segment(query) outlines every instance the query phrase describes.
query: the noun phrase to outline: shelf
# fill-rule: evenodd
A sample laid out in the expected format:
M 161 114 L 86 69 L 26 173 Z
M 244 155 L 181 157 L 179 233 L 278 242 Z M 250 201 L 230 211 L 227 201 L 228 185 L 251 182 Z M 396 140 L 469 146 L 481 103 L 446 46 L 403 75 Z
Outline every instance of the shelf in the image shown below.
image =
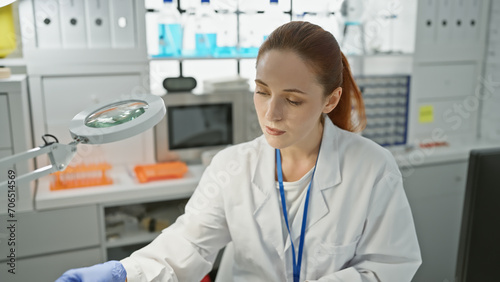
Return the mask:
M 10 67 L 11 66 L 21 67 L 22 66 L 26 66 L 26 61 L 22 58 L 2 58 L 4 59 L 0 59 L 0 66 Z
M 35 203 L 38 210 L 68 207 L 79 205 L 100 204 L 106 207 L 120 205 L 130 203 L 180 199 L 190 197 L 198 184 L 205 167 L 201 165 L 190 165 L 188 171 L 184 177 L 180 179 L 173 179 L 140 183 L 131 175 L 131 168 L 124 166 L 114 166 L 110 173 L 114 181 L 113 185 L 78 188 L 54 191 L 49 190 L 50 176 L 39 179 L 39 181 Z
M 122 234 L 123 235 L 119 238 L 108 240 L 106 241 L 105 246 L 107 248 L 113 248 L 131 245 L 145 243 L 149 243 L 158 236 L 162 232 L 149 232 L 145 230 L 140 230 L 139 230 Z
M 150 61 L 180 61 L 201 60 L 233 60 L 252 59 L 256 59 L 256 57 L 243 57 L 239 56 L 231 57 L 156 57 L 150 56 L 148 57 Z
M 356 55 L 350 54 L 346 54 L 347 57 L 369 57 L 367 58 L 374 57 L 411 57 L 415 54 L 411 53 L 401 53 L 397 52 L 399 53 L 378 53 L 360 54 L 354 54 Z
M 222 57 L 181 57 L 165 57 L 157 56 L 159 57 L 152 56 L 148 56 L 150 61 L 158 61 L 165 60 L 176 61 L 199 60 L 233 60 L 252 59 L 256 59 L 256 56 L 244 56 Z M 346 54 L 347 57 L 352 58 L 374 58 L 395 57 L 411 57 L 415 54 L 411 53 L 372 53 L 370 54 Z

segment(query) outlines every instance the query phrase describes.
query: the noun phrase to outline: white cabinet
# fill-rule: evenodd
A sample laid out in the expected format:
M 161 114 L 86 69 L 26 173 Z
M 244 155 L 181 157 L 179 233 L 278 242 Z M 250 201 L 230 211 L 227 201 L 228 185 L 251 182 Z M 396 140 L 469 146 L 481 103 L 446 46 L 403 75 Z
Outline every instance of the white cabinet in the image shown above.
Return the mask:
M 0 133 L 1 131 L 0 138 L 0 150 L 3 149 L 10 149 L 11 145 L 11 133 L 10 120 L 8 112 L 8 100 L 7 93 L 1 93 L 1 89 L 0 92 Z
M 15 245 L 8 245 L 5 236 L 0 237 L 0 254 L 0 281 L 53 281 L 68 269 L 73 268 L 92 265 L 103 261 L 103 255 L 101 249 L 98 209 L 96 205 L 41 211 L 20 212 L 16 214 L 15 230 L 5 230 L 10 234 L 2 234 L 14 239 Z M 10 252 L 10 248 L 15 248 L 15 265 L 7 265 L 7 257 Z M 1 215 L 0 221 L 7 226 L 8 215 Z M 15 266 L 16 274 L 12 275 L 8 270 Z
M 423 262 L 412 281 L 417 282 L 440 281 L 454 281 L 459 239 L 467 170 L 467 160 L 454 162 L 420 166 L 408 171 L 413 172 L 408 176 L 404 178 L 404 186 L 413 214 Z
M 85 206 L 72 208 L 43 211 L 36 211 L 16 213 L 16 230 L 15 234 L 16 242 L 16 254 L 18 258 L 37 256 L 45 254 L 91 247 L 97 247 L 100 245 L 99 234 L 98 213 L 96 205 Z M 9 246 L 6 244 L 0 244 L 0 254 L 8 254 Z M 7 224 L 8 216 L 3 214 L 0 218 L 1 222 Z M 6 256 L 1 256 L 0 262 L 6 260 Z
M 9 266 L 4 262 L 0 264 L 0 281 L 13 282 L 40 281 L 54 281 L 62 274 L 69 269 L 92 265 L 102 262 L 100 248 L 90 248 L 69 252 L 49 254 L 41 256 L 25 258 L 17 260 L 16 265 L 16 271 L 14 275 L 8 272 Z
M 31 135 L 31 127 L 27 86 L 27 80 L 25 75 L 13 75 L 9 78 L 5 79 L 0 79 L 0 158 L 27 151 L 32 148 Z M 17 211 L 32 209 L 32 195 L 33 191 L 30 184 L 18 186 L 16 208 Z M 16 162 L 13 167 L 2 167 L 0 164 L 0 182 L 7 181 L 7 173 L 8 169 L 15 169 L 17 176 L 24 174 L 32 169 L 32 162 L 28 161 Z M 7 191 L 0 188 L 0 215 L 7 213 Z

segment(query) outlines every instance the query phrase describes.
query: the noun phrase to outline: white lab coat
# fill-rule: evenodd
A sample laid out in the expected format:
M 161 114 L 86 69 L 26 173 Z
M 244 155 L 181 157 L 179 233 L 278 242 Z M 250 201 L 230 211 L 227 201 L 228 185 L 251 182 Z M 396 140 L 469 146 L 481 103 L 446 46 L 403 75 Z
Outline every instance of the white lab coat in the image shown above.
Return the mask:
M 411 211 L 402 184 L 402 178 L 397 165 L 390 152 L 369 140 L 338 128 L 326 117 L 318 164 L 311 190 L 301 274 L 301 281 L 370 281 L 399 282 L 410 281 L 421 263 L 421 258 Z M 204 275 L 210 271 L 217 252 L 230 241 L 234 243 L 233 281 L 292 281 L 292 257 L 290 240 L 283 241 L 279 196 L 275 184 L 275 151 L 262 136 L 254 140 L 227 148 L 216 155 L 204 173 L 196 190 L 186 206 L 186 211 L 173 225 L 166 229 L 151 243 L 122 261 L 127 273 L 128 281 L 164 281 L 199 282 Z M 295 246 L 298 245 L 303 209 L 303 204 L 291 226 Z

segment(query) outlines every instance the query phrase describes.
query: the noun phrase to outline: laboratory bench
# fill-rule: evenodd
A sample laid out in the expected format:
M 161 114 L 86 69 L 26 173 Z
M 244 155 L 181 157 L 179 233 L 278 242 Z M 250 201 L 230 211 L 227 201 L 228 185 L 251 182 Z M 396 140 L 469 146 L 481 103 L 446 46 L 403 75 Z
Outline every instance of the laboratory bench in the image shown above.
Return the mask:
M 149 231 L 136 220 L 137 214 L 130 215 L 129 207 L 141 209 L 143 214 L 147 209 L 148 216 L 153 213 L 171 224 L 183 213 L 185 204 L 194 191 L 204 171 L 204 165 L 190 165 L 188 171 L 182 179 L 173 179 L 143 183 L 139 183 L 135 177 L 133 166 L 115 166 L 109 173 L 114 183 L 110 185 L 51 191 L 49 187 L 51 178 L 47 177 L 40 180 L 35 203 L 37 211 L 60 209 L 65 209 L 77 206 L 97 206 L 98 213 L 97 222 L 101 231 L 99 235 L 102 253 L 104 260 L 119 259 L 130 255 L 119 249 L 126 249 L 128 245 L 133 248 L 149 243 L 159 234 L 159 230 Z M 112 222 L 108 222 L 108 217 L 120 217 Z M 148 207 L 155 206 L 157 210 L 152 212 Z M 118 229 L 114 226 L 116 222 L 120 222 Z
M 164 200 L 187 198 L 191 196 L 199 181 L 204 170 L 204 165 L 190 165 L 188 171 L 182 179 L 173 179 L 143 183 L 139 183 L 135 178 L 133 170 L 133 166 L 116 166 L 110 171 L 110 175 L 114 183 L 111 185 L 99 186 L 51 191 L 49 187 L 51 178 L 47 177 L 40 179 L 35 204 L 37 210 L 57 209 L 71 207 L 81 205 L 88 205 L 95 204 L 107 206 L 114 205 L 123 205 Z
M 455 276 L 463 208 L 467 177 L 469 154 L 471 149 L 482 149 L 500 147 L 500 140 L 493 140 L 489 141 L 479 141 L 472 143 L 454 143 L 449 146 L 430 148 L 414 148 L 407 151 L 402 147 L 390 149 L 398 163 L 403 179 L 404 188 L 412 211 L 423 262 L 412 281 L 414 282 L 441 281 L 445 282 L 455 281 Z

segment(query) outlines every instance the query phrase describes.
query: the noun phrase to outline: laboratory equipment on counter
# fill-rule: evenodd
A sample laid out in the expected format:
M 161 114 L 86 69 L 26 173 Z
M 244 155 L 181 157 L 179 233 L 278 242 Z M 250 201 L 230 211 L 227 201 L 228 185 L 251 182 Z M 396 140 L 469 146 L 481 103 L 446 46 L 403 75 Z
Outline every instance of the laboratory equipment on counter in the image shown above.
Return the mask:
M 112 167 L 111 165 L 105 162 L 99 163 L 81 164 L 69 166 L 63 171 L 57 171 L 51 174 L 53 178 L 50 185 L 50 191 L 73 188 L 86 187 L 105 185 L 109 185 L 113 183 L 113 179 L 109 177 L 107 173 Z
M 44 138 L 45 143 L 44 145 L 26 152 L 0 159 L 0 168 L 9 170 L 9 175 L 13 176 L 7 181 L 0 183 L 0 190 L 4 187 L 8 187 L 9 191 L 15 191 L 17 184 L 23 182 L 34 180 L 54 172 L 64 170 L 76 153 L 78 144 L 102 144 L 117 141 L 131 137 L 145 131 L 158 123 L 163 117 L 166 111 L 164 103 L 160 97 L 148 94 L 144 94 L 139 96 L 119 101 L 106 102 L 95 105 L 77 114 L 70 123 L 69 130 L 74 140 L 68 144 L 61 144 L 56 140 L 50 143 Z M 16 162 L 30 159 L 48 153 L 51 164 L 26 174 L 17 176 L 12 167 Z
M 156 162 L 162 162 L 171 161 L 173 156 L 189 164 L 201 164 L 201 153 L 208 150 L 222 149 L 230 145 L 248 141 L 247 132 L 251 124 L 258 124 L 252 128 L 261 133 L 255 112 L 251 111 L 253 101 L 251 91 L 230 91 L 199 95 L 188 93 L 182 93 L 163 96 L 167 110 L 167 114 L 155 128 Z
M 134 171 L 139 182 L 144 183 L 151 181 L 159 180 L 168 179 L 182 178 L 188 170 L 187 165 L 183 162 L 177 161 L 169 162 L 152 164 L 148 165 L 138 165 L 134 167 Z
M 226 91 L 244 91 L 249 89 L 248 79 L 237 75 L 233 76 L 222 77 L 211 79 L 207 79 L 203 81 L 203 89 L 208 93 Z
M 177 77 L 168 77 L 164 79 L 162 84 L 163 84 L 164 89 L 168 91 L 169 93 L 176 92 L 189 92 L 193 90 L 197 86 L 197 82 L 195 78 L 191 77 L 186 77 L 181 76 Z
M 165 56 L 169 57 L 174 56 L 180 56 L 182 51 L 182 39 L 183 33 L 181 21 L 181 16 L 175 5 L 172 0 L 163 0 L 163 5 L 160 11 L 158 18 L 159 47 L 158 56 Z
M 162 84 L 163 84 L 164 89 L 168 91 L 168 93 L 183 92 L 189 92 L 193 90 L 197 86 L 197 82 L 195 78 L 191 77 L 184 77 L 183 74 L 183 65 L 181 60 L 179 63 L 179 73 L 180 71 L 179 77 L 168 77 L 164 79 Z

